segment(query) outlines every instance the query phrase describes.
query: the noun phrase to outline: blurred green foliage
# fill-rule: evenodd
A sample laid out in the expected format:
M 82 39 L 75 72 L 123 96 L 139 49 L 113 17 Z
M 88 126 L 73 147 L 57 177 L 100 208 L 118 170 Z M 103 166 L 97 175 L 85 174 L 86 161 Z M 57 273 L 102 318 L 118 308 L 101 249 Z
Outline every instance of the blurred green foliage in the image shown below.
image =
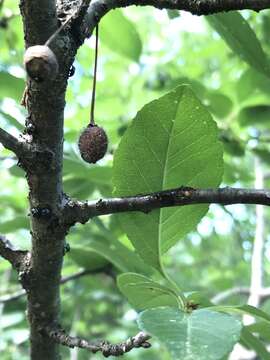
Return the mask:
M 261 159 L 265 178 L 265 186 L 269 187 L 269 143 L 270 93 L 268 61 L 270 53 L 269 36 L 270 12 L 266 11 L 259 14 L 243 12 L 242 26 L 237 26 L 235 18 L 239 18 L 238 13 L 226 18 L 227 29 L 234 25 L 237 31 L 227 33 L 223 25 L 222 39 L 218 34 L 221 16 L 209 20 L 189 15 L 138 7 L 112 13 L 101 22 L 96 109 L 96 122 L 106 129 L 110 141 L 108 155 L 98 164 L 90 167 L 80 159 L 77 146 L 77 140 L 82 129 L 88 124 L 94 55 L 94 38 L 87 40 L 78 53 L 75 63 L 75 75 L 70 78 L 66 100 L 65 129 L 64 190 L 73 197 L 83 200 L 112 195 L 112 159 L 119 142 L 131 121 L 142 106 L 182 84 L 188 84 L 213 116 L 218 125 L 220 138 L 224 145 L 224 169 L 223 186 L 254 187 L 254 157 Z M 83 277 L 62 286 L 62 308 L 63 326 L 72 333 L 90 339 L 105 338 L 116 343 L 137 332 L 136 313 L 122 296 L 115 283 L 115 276 L 123 272 L 132 271 L 149 275 L 152 271 L 139 258 L 121 227 L 118 216 L 104 216 L 97 221 L 71 229 L 67 238 L 72 250 L 65 257 L 63 275 L 72 274 L 83 268 L 90 269 L 112 264 L 111 273 Z M 164 259 L 168 271 L 179 285 L 187 291 L 201 290 L 210 298 L 221 291 L 237 286 L 249 286 L 250 262 L 256 220 L 253 206 L 236 205 L 225 208 L 213 205 L 198 226 L 197 230 L 187 235 L 171 249 Z M 17 1 L 9 0 L 0 8 L 0 125 L 14 134 L 21 132 L 26 113 L 19 103 L 23 91 L 25 75 L 22 67 L 23 45 L 23 32 Z M 26 180 L 23 173 L 16 165 L 16 160 L 10 152 L 0 147 L 0 175 L 1 179 L 0 200 L 0 234 L 7 234 L 11 241 L 20 248 L 28 249 L 30 245 Z M 28 359 L 28 329 L 25 317 L 25 298 L 0 305 L 0 347 L 1 359 L 6 360 Z M 11 270 L 8 263 L 0 259 L 0 295 L 11 294 L 19 289 L 15 273 Z M 155 343 L 151 350 L 134 350 L 125 359 L 166 360 L 170 358 L 165 350 Z M 62 348 L 63 359 L 81 360 L 89 359 L 89 354 L 82 350 L 70 350 Z M 270 238 L 268 228 L 265 237 L 265 259 L 264 268 L 266 283 L 270 273 Z M 235 295 L 225 301 L 229 303 L 246 303 L 246 295 Z M 259 330 L 265 340 L 269 342 L 263 322 Z M 270 301 L 263 303 L 264 309 L 270 311 Z M 269 216 L 269 210 L 265 208 L 265 216 Z M 94 359 L 102 359 L 100 355 L 94 355 Z

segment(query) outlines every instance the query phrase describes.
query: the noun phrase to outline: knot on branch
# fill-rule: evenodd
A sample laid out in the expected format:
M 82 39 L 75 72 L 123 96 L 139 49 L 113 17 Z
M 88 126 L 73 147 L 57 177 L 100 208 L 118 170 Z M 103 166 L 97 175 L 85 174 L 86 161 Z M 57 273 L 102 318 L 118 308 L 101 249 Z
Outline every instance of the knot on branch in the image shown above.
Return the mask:
M 150 336 L 142 332 L 141 332 L 136 335 L 137 336 L 131 337 L 124 342 L 119 344 L 112 344 L 106 341 L 104 341 L 101 345 L 102 349 L 101 351 L 104 357 L 115 356 L 120 356 L 130 351 L 134 348 L 138 348 L 142 347 L 146 349 L 151 347 L 151 344 L 146 340 L 150 339 Z
M 25 171 L 33 174 L 34 173 L 39 173 L 39 174 L 45 171 L 55 170 L 56 168 L 55 162 L 54 159 L 55 157 L 53 152 L 45 148 L 39 148 L 35 146 L 32 146 L 31 152 L 30 152 L 24 157 L 19 159 L 19 161 L 18 166 L 22 167 Z

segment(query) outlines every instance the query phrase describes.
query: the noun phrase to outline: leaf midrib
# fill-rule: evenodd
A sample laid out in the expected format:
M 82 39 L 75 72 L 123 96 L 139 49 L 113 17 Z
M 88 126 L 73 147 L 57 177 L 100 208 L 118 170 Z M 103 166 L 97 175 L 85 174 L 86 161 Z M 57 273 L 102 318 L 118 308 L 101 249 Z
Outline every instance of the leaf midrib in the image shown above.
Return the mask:
M 164 190 L 165 180 L 167 174 L 168 156 L 171 143 L 173 136 L 172 136 L 174 128 L 176 122 L 176 118 L 180 105 L 182 99 L 185 92 L 185 88 L 182 93 L 178 103 L 176 107 L 175 112 L 170 131 L 170 133 L 168 137 L 167 147 L 165 161 L 163 172 L 162 186 L 161 190 Z M 159 223 L 158 238 L 158 255 L 159 263 L 162 269 L 161 260 L 161 231 L 162 225 L 161 227 L 162 221 L 162 209 L 160 209 L 159 212 L 159 220 L 158 225 Z

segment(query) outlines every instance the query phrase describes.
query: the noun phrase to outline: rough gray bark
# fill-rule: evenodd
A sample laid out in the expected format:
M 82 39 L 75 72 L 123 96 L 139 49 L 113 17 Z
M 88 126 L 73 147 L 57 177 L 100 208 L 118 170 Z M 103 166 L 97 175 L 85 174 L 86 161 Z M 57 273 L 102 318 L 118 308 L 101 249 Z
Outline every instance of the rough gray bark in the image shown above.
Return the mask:
M 189 12 L 194 15 L 208 15 L 221 12 L 236 10 L 250 9 L 251 10 L 258 11 L 270 8 L 270 0 L 97 0 L 91 2 L 88 12 L 85 18 L 85 22 L 82 28 L 82 38 L 86 35 L 91 34 L 99 20 L 109 11 L 113 9 L 135 5 L 138 6 L 152 6 L 159 9 L 168 9 L 183 10 Z
M 27 140 L 37 151 L 36 161 L 25 163 L 23 157 L 20 160 L 25 170 L 29 188 L 29 200 L 31 219 L 31 228 L 32 240 L 31 261 L 28 276 L 22 281 L 27 293 L 28 303 L 28 316 L 31 333 L 31 359 L 60 359 L 58 343 L 41 335 L 41 329 L 52 323 L 59 323 L 60 309 L 59 286 L 64 250 L 64 242 L 66 229 L 60 226 L 58 221 L 62 200 L 63 121 L 65 102 L 65 93 L 69 69 L 76 51 L 72 37 L 62 34 L 52 44 L 52 49 L 56 54 L 59 64 L 60 72 L 54 81 L 49 80 L 39 83 L 28 79 L 26 106 L 28 111 L 27 126 L 25 136 Z M 21 0 L 20 7 L 24 24 L 25 41 L 26 47 L 38 44 L 42 44 L 57 30 L 58 22 L 56 11 L 56 5 L 54 0 Z M 31 127 L 31 135 L 27 132 Z

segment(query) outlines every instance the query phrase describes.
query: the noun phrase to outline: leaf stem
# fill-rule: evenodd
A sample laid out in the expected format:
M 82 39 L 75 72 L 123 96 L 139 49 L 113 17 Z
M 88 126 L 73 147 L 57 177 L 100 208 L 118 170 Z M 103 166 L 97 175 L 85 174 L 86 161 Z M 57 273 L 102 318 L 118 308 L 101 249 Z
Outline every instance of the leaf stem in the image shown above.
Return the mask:
M 96 86 L 97 70 L 98 52 L 98 24 L 96 27 L 96 34 L 95 49 L 95 53 L 94 70 L 93 85 L 91 103 L 90 121 L 90 125 L 95 125 L 95 119 L 94 115 L 95 109 L 95 104 Z
M 179 287 L 175 282 L 168 274 L 165 269 L 162 263 L 160 264 L 161 268 L 161 274 L 168 282 L 171 286 L 173 291 L 177 298 L 177 301 L 179 305 L 179 307 L 183 312 L 187 307 L 187 302 L 186 298 L 184 294 L 180 289 Z

